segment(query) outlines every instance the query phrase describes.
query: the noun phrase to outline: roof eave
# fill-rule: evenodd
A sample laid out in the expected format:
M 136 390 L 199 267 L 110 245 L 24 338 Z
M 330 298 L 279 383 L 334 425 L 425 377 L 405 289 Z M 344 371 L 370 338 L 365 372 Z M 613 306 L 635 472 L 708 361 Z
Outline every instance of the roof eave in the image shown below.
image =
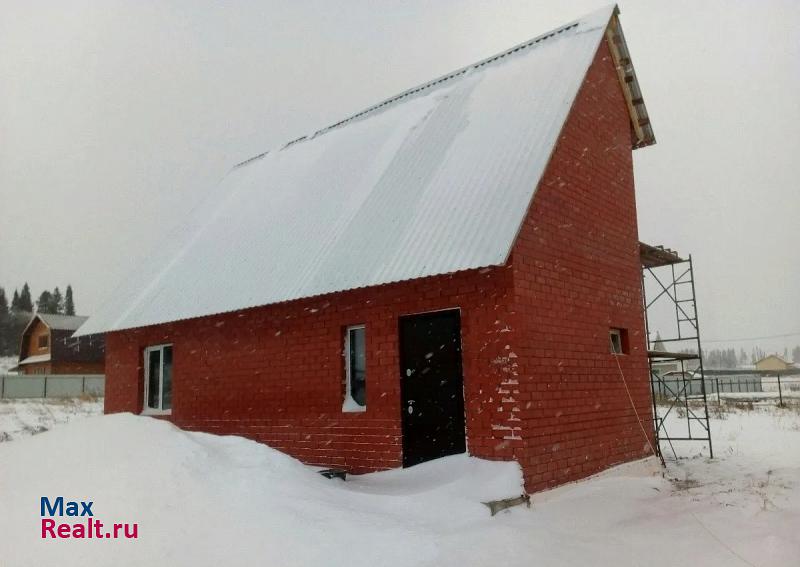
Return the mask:
M 654 145 L 656 141 L 652 126 L 635 70 L 619 19 L 619 9 L 615 8 L 606 30 L 605 34 L 618 74 L 630 116 L 633 136 L 632 145 L 633 149 Z
M 52 353 L 49 353 L 45 355 L 35 355 L 29 356 L 24 359 L 20 360 L 16 368 L 27 365 L 53 361 L 52 357 Z M 32 358 L 35 360 L 30 360 Z

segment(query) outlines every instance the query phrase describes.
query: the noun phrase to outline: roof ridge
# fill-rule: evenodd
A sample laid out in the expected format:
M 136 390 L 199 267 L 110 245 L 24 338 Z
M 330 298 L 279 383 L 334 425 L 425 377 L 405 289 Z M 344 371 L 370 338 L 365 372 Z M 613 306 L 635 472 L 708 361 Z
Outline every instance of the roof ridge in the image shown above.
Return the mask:
M 428 89 L 496 61 L 524 49 L 530 48 L 575 27 L 596 13 L 608 9 L 607 7 L 592 13 L 588 14 L 569 23 L 558 27 L 481 60 L 467 65 L 394 95 L 328 126 L 315 131 L 312 135 L 305 135 L 291 140 L 280 147 L 280 151 L 300 142 L 313 139 L 328 132 L 343 126 L 351 122 L 407 97 Z M 230 170 L 234 170 L 264 157 L 272 151 L 268 150 L 236 164 Z

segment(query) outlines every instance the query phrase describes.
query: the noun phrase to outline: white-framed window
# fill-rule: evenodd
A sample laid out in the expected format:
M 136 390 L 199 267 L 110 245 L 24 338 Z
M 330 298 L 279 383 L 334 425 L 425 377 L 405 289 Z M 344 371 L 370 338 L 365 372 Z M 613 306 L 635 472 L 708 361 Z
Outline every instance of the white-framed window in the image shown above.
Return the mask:
M 172 344 L 146 347 L 144 351 L 144 405 L 143 414 L 171 414 L 172 382 Z
M 342 411 L 347 412 L 362 412 L 366 410 L 366 354 L 365 325 L 354 325 L 346 327 L 344 343 L 345 375 L 346 379 L 345 388 L 345 393 Z

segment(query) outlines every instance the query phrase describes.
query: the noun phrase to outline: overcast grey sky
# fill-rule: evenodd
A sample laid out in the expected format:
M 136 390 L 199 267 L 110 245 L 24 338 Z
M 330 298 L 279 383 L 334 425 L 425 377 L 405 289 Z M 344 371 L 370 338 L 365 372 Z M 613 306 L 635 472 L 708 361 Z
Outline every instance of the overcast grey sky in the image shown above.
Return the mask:
M 476 0 L 423 1 L 185 2 L 100 1 L 0 2 L 0 206 L 4 228 L 0 234 L 0 284 L 10 293 L 27 279 L 36 295 L 45 287 L 73 283 L 79 313 L 91 314 L 107 295 L 234 163 L 337 120 L 383 98 L 546 31 L 605 4 L 594 0 L 480 2 Z M 703 335 L 708 340 L 800 333 L 800 21 L 800 3 L 793 1 L 621 1 L 621 18 L 659 144 L 634 152 L 640 238 L 694 255 Z M 778 350 L 800 343 L 799 336 L 760 342 Z

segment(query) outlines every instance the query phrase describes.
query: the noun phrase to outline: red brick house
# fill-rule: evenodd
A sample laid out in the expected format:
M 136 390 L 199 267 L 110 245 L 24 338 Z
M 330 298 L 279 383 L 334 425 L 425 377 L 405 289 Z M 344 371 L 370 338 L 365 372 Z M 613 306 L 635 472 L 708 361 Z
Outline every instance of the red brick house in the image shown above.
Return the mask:
M 105 337 L 101 334 L 89 335 L 73 338 L 73 334 L 89 317 L 38 313 L 32 317 L 22 334 L 18 366 L 14 370 L 21 374 L 104 374 L 104 357 Z
M 607 8 L 497 55 L 400 94 L 347 119 L 235 166 L 211 197 L 193 213 L 184 230 L 127 280 L 111 302 L 80 329 L 79 333 L 107 332 L 106 411 L 164 415 L 182 428 L 251 437 L 312 464 L 341 467 L 356 473 L 409 465 L 465 450 L 478 457 L 519 461 L 529 492 L 554 486 L 651 453 L 653 431 L 642 301 L 632 150 L 655 142 L 615 8 Z

